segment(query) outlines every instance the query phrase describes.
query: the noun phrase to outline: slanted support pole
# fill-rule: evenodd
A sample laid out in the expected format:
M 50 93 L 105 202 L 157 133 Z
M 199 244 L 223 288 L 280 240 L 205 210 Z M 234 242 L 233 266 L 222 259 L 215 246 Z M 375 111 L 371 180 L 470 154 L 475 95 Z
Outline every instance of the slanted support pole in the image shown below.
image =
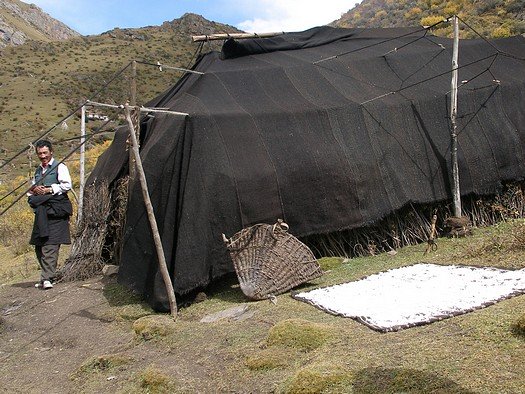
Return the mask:
M 125 114 L 129 127 L 130 137 L 132 144 L 132 151 L 137 174 L 140 182 L 143 197 L 150 225 L 152 231 L 158 259 L 159 267 L 166 289 L 169 301 L 171 313 L 174 320 L 177 318 L 177 308 L 176 299 L 172 282 L 169 273 L 157 224 L 153 208 L 149 194 L 147 183 L 139 152 L 138 142 L 137 139 L 129 105 L 125 104 Z M 134 110 L 138 112 L 138 108 Z
M 131 70 L 130 93 L 130 106 L 136 106 L 136 82 L 137 66 L 137 62 L 133 59 L 131 66 Z M 134 181 L 136 177 L 136 173 L 134 159 L 134 157 L 131 146 L 129 152 L 129 188 L 131 188 Z M 134 113 L 134 118 L 140 114 Z M 138 126 L 136 129 L 138 133 Z
M 453 44 L 452 67 L 451 96 L 450 112 L 452 129 L 451 134 L 451 154 L 452 176 L 452 188 L 454 212 L 455 217 L 462 217 L 461 201 L 459 177 L 458 160 L 457 122 L 457 109 L 458 87 L 458 63 L 459 41 L 459 27 L 458 18 L 455 14 L 453 18 L 454 39 Z

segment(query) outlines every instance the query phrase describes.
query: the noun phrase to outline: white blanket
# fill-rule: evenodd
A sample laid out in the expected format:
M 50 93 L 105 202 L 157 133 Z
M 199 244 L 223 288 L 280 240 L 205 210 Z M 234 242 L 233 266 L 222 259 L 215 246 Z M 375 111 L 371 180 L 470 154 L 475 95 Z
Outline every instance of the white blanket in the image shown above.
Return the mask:
M 329 313 L 352 318 L 378 331 L 387 332 L 424 324 L 461 314 L 491 305 L 503 299 L 525 293 L 525 269 L 511 271 L 492 268 L 482 268 L 466 266 L 445 266 L 422 263 L 372 275 L 357 281 L 294 294 L 294 298 L 310 303 Z

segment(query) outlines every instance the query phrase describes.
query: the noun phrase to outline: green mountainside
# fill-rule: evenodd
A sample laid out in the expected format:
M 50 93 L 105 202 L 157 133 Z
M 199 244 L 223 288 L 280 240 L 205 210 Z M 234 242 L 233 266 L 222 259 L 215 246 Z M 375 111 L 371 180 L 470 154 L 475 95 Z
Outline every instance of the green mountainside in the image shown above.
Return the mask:
M 456 14 L 480 34 L 488 38 L 495 38 L 521 34 L 525 33 L 525 0 L 455 0 L 451 1 L 441 0 L 363 0 L 360 4 L 343 15 L 331 25 L 342 27 L 394 27 L 417 26 L 421 25 L 430 26 L 450 16 Z M 477 35 L 471 30 L 461 23 L 461 38 L 473 38 Z M 432 32 L 437 35 L 450 35 L 450 29 L 444 25 L 439 25 L 443 27 Z
M 186 14 L 180 18 L 159 26 L 134 29 L 115 29 L 100 35 L 75 38 L 63 41 L 31 41 L 23 45 L 6 47 L 1 53 L 0 88 L 0 165 L 30 144 L 34 139 L 54 125 L 98 91 L 132 60 L 178 67 L 187 67 L 192 64 L 199 45 L 191 41 L 191 35 L 240 32 L 234 27 L 209 21 L 196 14 Z M 174 84 L 182 72 L 137 64 L 137 104 L 142 105 Z M 122 104 L 129 100 L 131 67 L 129 67 L 100 94 L 91 100 L 100 102 Z M 80 110 L 74 116 L 52 131 L 49 137 L 53 142 L 78 136 L 80 132 Z M 27 171 L 29 158 L 24 154 L 0 171 L 0 183 L 11 171 L 20 174 Z M 79 142 L 73 140 L 58 146 L 57 157 L 64 155 Z M 99 109 L 90 109 L 88 113 L 103 115 L 112 115 Z M 87 123 L 88 129 L 101 126 L 100 120 Z M 209 50 L 212 44 L 204 43 L 203 51 Z M 117 125 L 122 119 L 110 125 Z

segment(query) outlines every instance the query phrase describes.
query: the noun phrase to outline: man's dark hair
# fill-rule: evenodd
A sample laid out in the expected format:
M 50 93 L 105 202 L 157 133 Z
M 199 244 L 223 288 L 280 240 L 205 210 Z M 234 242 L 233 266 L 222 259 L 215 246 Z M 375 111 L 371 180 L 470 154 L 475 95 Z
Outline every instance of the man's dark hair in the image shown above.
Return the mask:
M 35 150 L 39 149 L 40 148 L 46 147 L 50 150 L 48 151 L 53 151 L 52 143 L 48 140 L 40 140 L 36 142 L 34 146 L 35 146 Z

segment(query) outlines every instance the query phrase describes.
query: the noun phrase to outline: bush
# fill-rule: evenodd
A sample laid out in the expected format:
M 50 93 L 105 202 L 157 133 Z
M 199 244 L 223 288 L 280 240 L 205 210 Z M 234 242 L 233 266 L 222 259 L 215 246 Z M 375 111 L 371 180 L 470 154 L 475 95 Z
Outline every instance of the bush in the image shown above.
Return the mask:
M 509 37 L 512 35 L 511 30 L 507 27 L 498 27 L 492 31 L 491 36 L 493 38 L 498 38 Z
M 443 21 L 445 19 L 441 16 L 435 15 L 430 15 L 432 16 L 428 16 L 421 19 L 420 24 L 423 26 L 432 26 L 438 24 L 438 23 Z

